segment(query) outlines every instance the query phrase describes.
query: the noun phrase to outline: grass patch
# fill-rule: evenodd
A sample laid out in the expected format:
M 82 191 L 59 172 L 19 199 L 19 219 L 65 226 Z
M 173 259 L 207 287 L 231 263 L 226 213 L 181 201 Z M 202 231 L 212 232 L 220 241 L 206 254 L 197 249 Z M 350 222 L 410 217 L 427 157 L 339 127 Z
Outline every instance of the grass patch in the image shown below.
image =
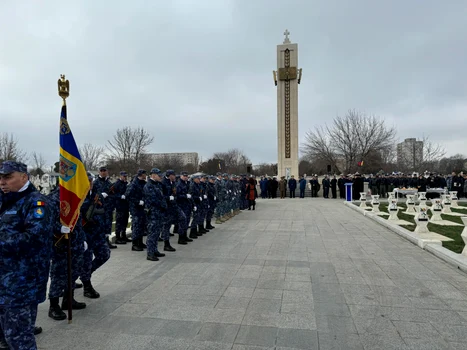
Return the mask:
M 446 242 L 442 242 L 442 246 L 456 253 L 460 254 L 464 248 L 465 244 L 461 236 L 464 226 L 444 226 L 428 223 L 428 228 L 430 232 L 434 232 L 452 239 L 454 241 Z M 398 218 L 401 220 L 407 221 L 415 224 L 415 216 L 410 215 L 403 213 L 406 209 L 406 205 L 402 203 L 398 203 L 398 206 L 405 209 L 399 209 L 398 214 Z M 462 225 L 463 223 L 460 217 L 443 214 L 441 214 L 442 219 L 454 222 Z M 388 213 L 388 204 L 384 203 L 380 203 L 380 211 L 383 212 Z M 414 225 L 399 225 L 409 231 L 413 232 L 417 226 Z M 466 211 L 467 209 L 460 209 L 450 208 L 454 212 L 459 212 L 467 215 Z M 428 211 L 429 218 L 431 218 L 433 212 Z M 379 216 L 387 220 L 389 216 Z M 467 207 L 463 202 L 462 206 Z

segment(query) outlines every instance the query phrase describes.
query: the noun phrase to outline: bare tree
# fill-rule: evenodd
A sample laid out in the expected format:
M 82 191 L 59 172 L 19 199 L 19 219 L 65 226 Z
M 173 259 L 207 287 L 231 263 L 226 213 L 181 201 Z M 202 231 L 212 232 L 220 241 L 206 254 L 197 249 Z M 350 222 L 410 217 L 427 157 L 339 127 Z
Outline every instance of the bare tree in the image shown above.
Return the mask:
M 27 160 L 27 156 L 25 152 L 19 148 L 18 141 L 13 134 L 9 134 L 5 132 L 0 135 L 0 161 L 8 160 L 12 160 L 24 162 Z
M 125 127 L 122 129 L 118 129 L 113 137 L 113 140 L 109 140 L 107 147 L 110 152 L 108 159 L 108 161 L 118 165 L 118 166 L 134 173 L 138 168 L 144 164 L 147 165 L 150 160 L 147 151 L 147 147 L 152 143 L 154 139 L 145 129 L 140 127 L 133 129 L 130 127 Z
M 37 175 L 41 176 L 44 174 L 44 170 L 46 163 L 46 162 L 42 154 L 35 151 L 33 153 L 32 151 L 30 158 L 32 162 L 32 168 L 31 175 Z
M 277 164 L 278 163 L 262 163 L 260 164 L 255 166 L 252 173 L 257 176 L 265 175 L 272 176 L 276 176 L 278 171 Z
M 411 143 L 406 146 L 402 144 L 398 150 L 398 164 L 399 170 L 406 172 L 416 172 L 433 171 L 446 153 L 445 149 L 439 144 L 433 143 L 428 136 L 424 136 L 422 140 L 413 139 Z
M 218 152 L 213 154 L 212 158 L 221 160 L 224 165 L 224 169 L 221 170 L 230 173 L 242 173 L 247 172 L 247 168 L 251 162 L 249 158 L 245 155 L 243 151 L 236 149 L 231 149 L 226 152 Z
M 96 170 L 102 163 L 104 159 L 104 147 L 100 146 L 96 146 L 90 143 L 86 143 L 81 147 L 79 147 L 79 151 L 82 161 L 84 165 L 87 170 Z
M 358 161 L 363 161 L 374 152 L 383 152 L 392 147 L 393 147 L 396 132 L 395 128 L 386 126 L 384 120 L 374 115 L 366 115 L 355 110 L 349 110 L 344 117 L 337 116 L 331 125 L 320 126 L 316 127 L 314 131 L 307 131 L 305 142 L 300 149 L 308 160 L 315 160 L 317 159 L 326 160 L 333 169 L 338 172 L 344 171 L 349 172 L 356 170 Z

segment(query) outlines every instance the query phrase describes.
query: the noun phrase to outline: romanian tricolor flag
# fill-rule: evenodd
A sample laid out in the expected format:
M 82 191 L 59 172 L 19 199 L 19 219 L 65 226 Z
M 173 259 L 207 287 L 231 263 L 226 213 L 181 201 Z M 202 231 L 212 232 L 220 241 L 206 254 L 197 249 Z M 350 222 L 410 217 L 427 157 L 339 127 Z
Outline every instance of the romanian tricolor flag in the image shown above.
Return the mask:
M 358 166 L 361 167 L 364 165 L 364 161 L 363 160 L 358 162 Z
M 60 119 L 60 177 L 59 181 L 60 191 L 60 220 L 63 226 L 68 226 L 72 231 L 76 223 L 80 214 L 80 208 L 89 190 L 90 186 L 85 167 L 81 160 L 79 152 L 67 120 L 67 114 L 66 103 L 62 107 Z

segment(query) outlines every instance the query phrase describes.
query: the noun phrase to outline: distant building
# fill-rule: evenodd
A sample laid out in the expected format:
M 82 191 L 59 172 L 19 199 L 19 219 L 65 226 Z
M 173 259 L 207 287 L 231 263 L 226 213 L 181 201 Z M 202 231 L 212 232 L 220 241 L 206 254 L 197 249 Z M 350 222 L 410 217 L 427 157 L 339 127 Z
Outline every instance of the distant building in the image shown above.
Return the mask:
M 407 138 L 402 142 L 397 145 L 397 161 L 398 165 L 404 167 L 408 169 L 415 170 L 423 161 L 423 149 L 424 145 L 423 141 L 419 141 L 415 138 Z
M 191 164 L 196 166 L 197 168 L 199 161 L 199 157 L 197 152 L 188 152 L 184 153 L 150 153 L 149 155 L 153 158 L 155 162 L 160 161 L 162 161 L 168 159 L 176 159 L 178 160 L 185 165 L 187 164 Z

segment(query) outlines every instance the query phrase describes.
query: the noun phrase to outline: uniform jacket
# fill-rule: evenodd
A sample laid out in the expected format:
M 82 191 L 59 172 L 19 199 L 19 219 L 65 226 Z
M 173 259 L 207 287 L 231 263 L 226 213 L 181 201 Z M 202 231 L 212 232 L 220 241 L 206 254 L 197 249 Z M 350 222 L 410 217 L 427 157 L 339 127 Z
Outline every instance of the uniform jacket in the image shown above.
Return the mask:
M 176 199 L 177 203 L 179 206 L 188 207 L 192 205 L 192 201 L 186 197 L 189 192 L 189 183 L 181 179 L 178 180 L 176 187 Z
M 288 180 L 288 186 L 291 191 L 294 191 L 295 190 L 297 186 L 297 182 L 296 179 L 292 178 Z
M 162 180 L 163 190 L 164 196 L 166 200 L 168 205 L 168 210 L 177 206 L 176 198 L 177 190 L 176 181 L 172 182 L 169 177 L 164 177 Z M 175 197 L 173 201 L 170 200 L 170 196 L 171 196 Z
M 146 207 L 149 211 L 148 216 L 150 217 L 163 215 L 161 214 L 166 211 L 168 207 L 167 201 L 165 197 L 164 198 L 163 187 L 164 185 L 160 182 L 149 179 L 145 185 L 143 191 L 143 199 Z
M 138 179 L 136 176 L 135 179 L 129 184 L 125 193 L 125 197 L 129 204 L 130 211 L 133 215 L 136 213 L 142 214 L 144 211 L 144 206 L 139 205 L 140 201 L 143 200 L 143 189 L 146 184 L 146 181 Z
M 202 195 L 201 192 L 201 185 L 194 182 L 193 181 L 190 185 L 189 192 L 191 194 L 193 202 L 196 204 L 194 205 L 198 205 L 202 202 L 201 201 L 200 199 Z
M 116 197 L 114 191 L 114 185 L 110 182 L 109 178 L 103 178 L 99 176 L 94 180 L 93 185 L 93 191 L 99 194 L 104 193 L 105 193 L 109 196 L 103 200 L 104 207 L 113 207 L 115 204 Z
M 128 182 L 119 179 L 112 185 L 113 187 L 113 193 L 115 196 L 116 211 L 128 211 L 129 209 L 129 205 L 127 199 L 121 199 L 121 195 L 125 195 L 128 185 Z
M 53 231 L 49 207 L 45 196 L 39 193 L 33 185 L 29 184 L 25 191 L 5 194 L 0 191 L 0 307 L 7 306 L 19 306 L 39 303 L 45 301 L 49 272 L 49 268 L 52 249 L 52 243 Z
M 226 197 L 227 192 L 224 184 L 222 179 L 216 179 L 215 183 L 216 193 L 217 200 L 224 200 Z
M 217 200 L 216 195 L 216 184 L 214 183 L 208 182 L 206 188 L 206 194 L 208 198 L 208 202 L 210 206 L 214 205 L 216 202 L 215 197 Z

